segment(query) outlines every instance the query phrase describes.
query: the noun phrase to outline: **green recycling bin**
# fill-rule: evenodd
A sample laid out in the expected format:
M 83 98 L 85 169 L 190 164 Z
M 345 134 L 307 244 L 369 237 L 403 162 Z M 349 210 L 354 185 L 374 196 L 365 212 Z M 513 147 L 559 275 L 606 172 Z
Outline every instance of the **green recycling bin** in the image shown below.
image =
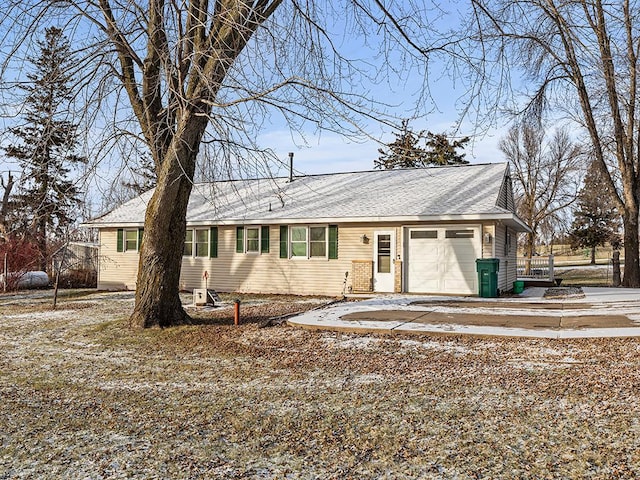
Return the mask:
M 489 298 L 493 298 L 498 297 L 498 273 L 500 260 L 496 258 L 488 258 L 484 259 L 477 259 L 476 264 L 478 276 L 478 292 L 480 297 Z
M 524 289 L 524 281 L 520 280 L 517 280 L 513 282 L 513 293 L 515 294 L 519 294 L 523 293 Z

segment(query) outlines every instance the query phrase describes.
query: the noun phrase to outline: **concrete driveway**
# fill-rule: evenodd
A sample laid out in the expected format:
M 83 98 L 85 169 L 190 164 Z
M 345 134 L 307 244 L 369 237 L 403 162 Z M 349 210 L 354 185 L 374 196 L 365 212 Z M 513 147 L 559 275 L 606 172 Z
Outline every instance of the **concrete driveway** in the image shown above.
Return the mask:
M 544 298 L 545 288 L 533 287 L 527 289 L 520 295 L 494 299 L 471 297 L 420 296 L 416 295 L 386 295 L 355 302 L 351 301 L 342 302 L 323 309 L 307 312 L 288 320 L 289 324 L 306 328 L 358 332 L 492 335 L 520 337 L 561 338 L 640 337 L 640 289 L 583 287 L 583 295 L 564 295 L 554 298 Z

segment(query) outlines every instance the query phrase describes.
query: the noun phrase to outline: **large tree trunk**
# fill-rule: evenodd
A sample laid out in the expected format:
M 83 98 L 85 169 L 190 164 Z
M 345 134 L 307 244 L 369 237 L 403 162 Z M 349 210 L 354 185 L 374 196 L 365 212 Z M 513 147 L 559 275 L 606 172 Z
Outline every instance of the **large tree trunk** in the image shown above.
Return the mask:
M 535 234 L 533 231 L 526 234 L 526 245 L 525 249 L 526 255 L 528 258 L 532 258 L 534 256 L 535 252 Z
M 199 143 L 206 127 L 206 117 L 192 117 L 190 122 L 185 121 L 186 126 L 176 133 L 162 163 L 155 191 L 147 207 L 144 231 L 140 254 L 134 310 L 129 320 L 130 326 L 135 328 L 162 327 L 189 323 L 191 319 L 182 307 L 179 295 L 179 282 L 186 227 L 186 213 L 192 186 Z
M 48 273 L 47 268 L 48 261 L 47 242 L 47 221 L 45 215 L 41 212 L 37 221 L 37 225 L 36 244 L 39 256 L 38 261 L 38 269 Z
M 618 287 L 621 285 L 620 264 L 620 253 L 617 249 L 613 251 L 613 256 L 612 260 L 613 268 L 612 281 L 613 287 Z
M 0 176 L 0 184 L 4 189 L 2 200 L 0 207 L 0 235 L 6 236 L 8 230 L 7 223 L 7 219 L 9 208 L 10 195 L 14 186 L 14 178 L 9 171 L 7 183 L 4 182 L 4 177 Z
M 623 218 L 624 228 L 624 247 L 625 255 L 623 281 L 622 284 L 625 287 L 631 287 L 636 288 L 640 287 L 640 280 L 639 241 L 638 237 L 639 233 L 638 210 L 638 204 L 629 202 L 625 206 Z

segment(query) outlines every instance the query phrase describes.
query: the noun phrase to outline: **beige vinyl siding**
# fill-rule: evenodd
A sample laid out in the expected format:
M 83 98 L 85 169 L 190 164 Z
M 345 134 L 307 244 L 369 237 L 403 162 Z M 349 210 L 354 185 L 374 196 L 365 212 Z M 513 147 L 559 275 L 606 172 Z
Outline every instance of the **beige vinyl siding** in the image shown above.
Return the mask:
M 516 249 L 517 233 L 513 230 L 503 225 L 492 223 L 490 224 L 483 224 L 482 230 L 483 234 L 482 244 L 483 258 L 498 258 L 500 262 L 498 274 L 498 289 L 501 291 L 509 291 L 513 289 L 513 283 L 516 279 L 517 272 L 516 269 Z M 491 234 L 493 240 L 491 244 L 484 243 L 484 235 L 488 233 Z M 509 251 L 506 250 L 507 236 L 508 231 L 511 233 L 511 247 Z
M 99 236 L 99 249 L 98 289 L 105 290 L 135 290 L 138 265 L 138 252 L 133 251 L 121 252 L 117 252 L 117 228 L 100 229 Z
M 360 238 L 364 232 L 371 238 L 373 230 L 370 226 L 338 225 L 338 259 L 283 259 L 279 257 L 280 225 L 270 225 L 269 230 L 269 253 L 236 253 L 236 226 L 218 226 L 218 258 L 197 258 L 183 257 L 183 265 L 180 279 L 181 289 L 205 288 L 203 274 L 206 270 L 209 275 L 207 286 L 222 292 L 233 292 L 311 294 L 340 295 L 343 291 L 346 271 L 350 273 L 352 259 L 361 259 L 370 260 L 372 256 L 372 244 L 362 244 Z M 347 292 L 351 281 L 347 276 Z
M 483 224 L 482 230 L 483 234 L 483 244 L 482 248 L 483 254 L 483 258 L 498 258 L 500 261 L 498 275 L 498 289 L 501 291 L 509 291 L 513 289 L 513 283 L 516 279 L 516 238 L 517 233 L 506 226 L 494 223 Z M 511 233 L 511 247 L 509 251 L 506 250 L 507 231 Z M 488 244 L 484 242 L 484 235 L 488 233 L 492 236 L 492 242 Z
M 482 239 L 481 237 L 482 247 L 482 258 L 500 258 L 496 255 L 497 249 L 494 252 L 495 236 L 495 224 L 483 224 L 481 231 Z M 491 235 L 492 241 L 491 243 L 485 243 L 484 239 L 486 234 Z
M 516 279 L 517 274 L 516 255 L 516 249 L 517 233 L 503 225 L 496 225 L 495 246 L 496 258 L 500 258 L 500 268 L 498 276 L 498 288 L 502 291 L 509 291 L 513 289 L 513 283 Z M 511 246 L 507 252 L 507 233 L 511 233 Z
M 501 187 L 496 205 L 503 208 L 515 213 L 515 204 L 513 194 L 512 183 L 509 178 L 510 177 L 506 177 Z
M 269 253 L 236 253 L 236 225 L 218 226 L 218 257 L 183 257 L 180 286 L 184 290 L 207 287 L 222 292 L 242 292 L 296 294 L 319 294 L 335 296 L 350 292 L 352 276 L 352 261 L 373 261 L 374 232 L 378 230 L 394 230 L 396 234 L 395 252 L 401 262 L 394 262 L 394 268 L 406 268 L 404 261 L 404 233 L 406 225 L 382 223 L 370 224 L 353 224 L 338 224 L 338 259 L 283 259 L 279 257 L 280 247 L 280 225 L 269 225 Z M 138 261 L 137 252 L 117 252 L 117 228 L 100 230 L 100 263 L 98 289 L 135 289 Z M 483 258 L 500 257 L 499 290 L 510 290 L 515 279 L 515 232 L 511 232 L 514 240 L 509 256 L 504 256 L 505 227 L 486 222 L 481 229 L 482 234 L 491 232 L 493 239 L 492 244 L 485 244 L 481 238 Z M 411 224 L 411 227 L 433 225 L 432 224 Z M 208 271 L 208 282 L 203 279 L 204 271 Z M 402 284 L 404 290 L 404 275 L 401 271 Z M 345 272 L 350 273 L 345 284 Z M 368 241 L 363 242 L 362 235 L 367 237 Z
M 517 280 L 517 232 L 511 229 L 507 228 L 505 232 L 511 234 L 511 245 L 509 250 L 507 253 L 505 262 L 508 264 L 509 268 L 506 269 L 507 273 L 505 289 L 508 291 L 513 289 L 513 282 Z
M 509 264 L 505 255 L 505 233 L 506 227 L 501 225 L 495 225 L 494 228 L 495 233 L 494 236 L 494 240 L 495 258 L 500 258 L 500 268 L 498 274 L 498 287 L 499 291 L 510 290 L 506 288 L 507 282 Z
M 513 192 L 512 184 L 509 180 L 509 182 L 505 182 L 506 188 L 505 187 L 506 193 L 506 206 L 507 210 L 508 210 L 515 213 L 516 212 L 516 208 L 515 203 Z

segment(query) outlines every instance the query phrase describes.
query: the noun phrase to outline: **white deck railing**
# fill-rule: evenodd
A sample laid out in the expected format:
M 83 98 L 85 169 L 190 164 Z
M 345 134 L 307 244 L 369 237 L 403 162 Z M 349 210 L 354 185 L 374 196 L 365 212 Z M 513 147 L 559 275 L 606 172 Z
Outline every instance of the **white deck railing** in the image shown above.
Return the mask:
M 554 281 L 554 256 L 551 255 L 547 257 L 534 257 L 530 258 L 526 257 L 517 257 L 517 279 L 534 279 Z

